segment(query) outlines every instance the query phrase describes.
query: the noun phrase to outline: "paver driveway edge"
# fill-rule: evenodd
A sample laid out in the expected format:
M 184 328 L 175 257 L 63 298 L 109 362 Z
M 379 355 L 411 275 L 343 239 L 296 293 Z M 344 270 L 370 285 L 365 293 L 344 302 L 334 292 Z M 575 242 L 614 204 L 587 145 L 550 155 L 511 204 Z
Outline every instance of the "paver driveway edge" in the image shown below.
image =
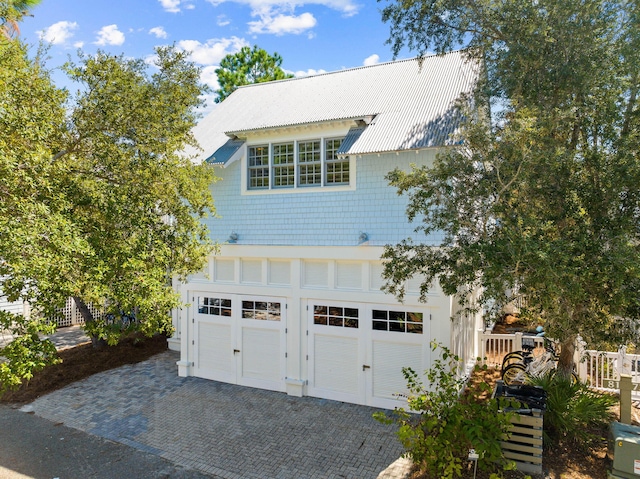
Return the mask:
M 402 479 L 408 476 L 409 462 L 404 460 L 397 461 L 402 452 L 392 426 L 380 424 L 372 418 L 373 408 L 308 397 L 292 397 L 281 393 L 250 388 L 190 377 L 178 378 L 176 364 L 178 353 L 168 350 L 146 361 L 98 374 L 36 400 L 28 406 L 39 416 L 158 455 L 180 465 L 225 478 L 288 479 L 316 478 L 329 479 Z

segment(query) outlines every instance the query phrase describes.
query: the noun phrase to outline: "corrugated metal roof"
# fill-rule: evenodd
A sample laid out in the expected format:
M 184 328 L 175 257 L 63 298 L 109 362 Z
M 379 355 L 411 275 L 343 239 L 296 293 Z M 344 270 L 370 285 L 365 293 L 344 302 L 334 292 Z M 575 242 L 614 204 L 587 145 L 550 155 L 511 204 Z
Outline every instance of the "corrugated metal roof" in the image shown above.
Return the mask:
M 448 143 L 449 136 L 456 131 L 461 118 L 455 107 L 455 102 L 461 94 L 471 92 L 478 75 L 477 65 L 467 62 L 462 52 L 453 52 L 445 55 L 391 62 L 301 78 L 249 85 L 239 88 L 219 105 L 195 128 L 194 133 L 205 151 L 205 158 L 224 145 L 231 135 L 242 136 L 248 132 L 265 129 L 287 127 L 338 120 L 370 117 L 374 118 L 345 153 L 352 154 L 365 154 L 440 146 Z
M 209 157 L 205 161 L 211 164 L 223 165 L 227 163 L 240 148 L 244 144 L 244 140 L 229 139 L 226 143 L 219 148 Z

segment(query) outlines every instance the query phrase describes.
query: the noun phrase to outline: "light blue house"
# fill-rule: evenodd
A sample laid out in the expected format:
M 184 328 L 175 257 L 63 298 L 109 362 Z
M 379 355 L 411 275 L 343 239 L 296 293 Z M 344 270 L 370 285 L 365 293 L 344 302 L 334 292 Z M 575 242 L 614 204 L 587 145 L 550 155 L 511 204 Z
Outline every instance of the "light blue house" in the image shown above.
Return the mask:
M 474 332 L 480 325 L 477 317 L 463 317 L 452 320 L 458 303 L 434 287 L 426 304 L 418 301 L 419 278 L 407 278 L 407 297 L 403 305 L 381 290 L 382 248 L 414 234 L 405 214 L 406 202 L 384 178 L 395 167 L 409 169 L 411 164 L 430 164 L 439 149 L 447 146 L 461 119 L 454 103 L 462 93 L 470 92 L 477 78 L 477 69 L 456 52 L 445 55 L 382 64 L 296 79 L 240 87 L 199 124 L 194 132 L 204 150 L 202 159 L 219 166 L 219 181 L 211 186 L 219 217 L 207 220 L 213 239 L 221 244 L 220 253 L 210 258 L 205 271 L 179 286 L 183 300 L 191 305 L 174 314 L 176 333 L 169 345 L 181 351 L 178 373 L 299 395 L 307 395 L 381 407 L 399 406 L 398 394 L 406 391 L 401 369 L 405 365 L 423 371 L 431 364 L 430 340 L 438 340 L 468 359 L 475 355 Z M 437 244 L 438 236 L 426 239 Z

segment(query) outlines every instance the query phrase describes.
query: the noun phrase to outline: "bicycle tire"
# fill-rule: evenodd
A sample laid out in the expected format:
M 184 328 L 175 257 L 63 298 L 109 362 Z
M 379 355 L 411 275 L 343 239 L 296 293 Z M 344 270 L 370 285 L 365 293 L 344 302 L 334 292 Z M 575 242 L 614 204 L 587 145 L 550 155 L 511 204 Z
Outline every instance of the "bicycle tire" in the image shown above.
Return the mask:
M 573 370 L 571 373 L 571 385 L 574 385 L 581 381 L 580 380 L 576 373 Z M 553 379 L 553 376 L 556 374 L 557 370 L 558 369 L 554 369 L 551 374 L 551 379 Z
M 524 384 L 526 375 L 526 367 L 519 363 L 515 363 L 508 366 L 504 371 L 502 375 L 502 379 L 504 384 L 508 386 Z
M 510 364 L 514 364 L 519 362 L 523 362 L 524 358 L 524 355 L 522 351 L 514 351 L 507 353 L 504 357 L 502 361 L 502 366 L 501 370 L 504 371 Z

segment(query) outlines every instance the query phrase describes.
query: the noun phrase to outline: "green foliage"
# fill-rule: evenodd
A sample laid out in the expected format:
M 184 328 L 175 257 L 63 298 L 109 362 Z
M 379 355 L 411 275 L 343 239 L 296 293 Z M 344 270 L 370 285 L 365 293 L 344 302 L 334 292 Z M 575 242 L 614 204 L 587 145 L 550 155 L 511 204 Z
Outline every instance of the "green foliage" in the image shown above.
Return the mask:
M 591 390 L 585 383 L 574 382 L 569 378 L 559 374 L 549 374 L 544 376 L 531 378 L 532 384 L 543 388 L 547 393 L 547 406 L 544 415 L 544 441 L 545 449 L 565 445 L 587 449 L 593 446 L 602 444 L 603 439 L 601 432 L 608 429 L 609 423 L 614 419 L 610 409 L 618 403 L 618 398 L 608 394 L 604 394 Z
M 0 36 L 4 36 L 7 40 L 19 34 L 19 30 L 18 23 L 24 16 L 29 15 L 29 10 L 41 3 L 42 0 L 0 0 Z
M 148 335 L 172 330 L 170 310 L 181 304 L 171 281 L 199 270 L 213 247 L 201 219 L 215 210 L 209 188 L 215 179 L 211 165 L 194 163 L 184 151 L 198 149 L 191 131 L 196 122 L 203 89 L 199 82 L 199 70 L 187 59 L 187 55 L 170 47 L 157 49 L 156 65 L 152 72 L 145 62 L 99 52 L 94 56 L 80 56 L 79 61 L 65 66 L 69 77 L 81 85 L 74 98 L 53 85 L 41 60 L 29 58 L 25 47 L 15 40 L 0 43 L 0 197 L 0 289 L 11 301 L 26 300 L 45 317 L 51 317 L 69 297 L 104 308 L 105 312 L 135 311 L 137 320 L 132 327 Z M 86 310 L 87 332 L 114 345 L 125 332 Z M 37 362 L 27 358 L 29 350 L 37 351 L 35 343 L 27 342 L 17 350 L 31 367 Z
M 396 423 L 399 427 L 397 433 L 399 439 L 412 461 L 431 477 L 446 478 L 462 477 L 469 463 L 468 456 L 471 448 L 479 454 L 478 467 L 482 470 L 493 470 L 510 467 L 502 455 L 500 441 L 510 428 L 509 413 L 498 412 L 498 402 L 494 399 L 478 399 L 482 395 L 486 396 L 491 387 L 484 382 L 462 394 L 466 380 L 458 376 L 462 361 L 445 347 L 432 343 L 433 349 L 441 348 L 441 356 L 433 362 L 433 366 L 424 374 L 429 384 L 424 386 L 417 372 L 405 367 L 403 373 L 411 393 L 408 399 L 408 410 L 398 408 L 389 416 L 380 411 L 373 416 L 383 423 Z
M 282 57 L 277 53 L 270 55 L 264 50 L 255 45 L 251 49 L 246 46 L 241 48 L 239 52 L 225 56 L 220 63 L 220 67 L 214 71 L 217 75 L 220 89 L 216 91 L 217 97 L 215 101 L 218 103 L 222 101 L 240 86 L 249 84 L 266 82 L 294 77 L 286 73 L 281 69 Z
M 38 320 L 27 320 L 21 315 L 16 315 L 0 309 L 0 329 L 6 334 L 11 334 L 15 339 L 5 344 L 0 344 L 0 357 L 5 358 L 0 364 L 0 394 L 9 389 L 18 387 L 24 381 L 33 378 L 33 373 L 48 365 L 60 362 L 54 344 L 47 339 L 41 340 L 39 335 L 53 333 L 54 327 Z
M 444 239 L 436 248 L 409 238 L 384 252 L 387 291 L 402 297 L 405 278 L 424 273 L 423 293 L 437 281 L 448 294 L 481 290 L 480 302 L 491 308 L 494 315 L 518 295 L 525 295 L 530 308 L 524 313 L 545 323 L 546 334 L 562 341 L 560 367 L 570 371 L 575 337 L 580 334 L 588 343 L 605 340 L 618 344 L 634 339 L 634 324 L 640 317 L 640 299 L 635 292 L 640 284 L 640 224 L 637 212 L 640 206 L 640 120 L 638 100 L 640 53 L 640 17 L 637 2 L 593 0 L 507 1 L 424 0 L 411 2 L 389 1 L 382 18 L 391 23 L 391 38 L 396 54 L 404 44 L 423 53 L 433 48 L 442 53 L 463 41 L 468 43 L 467 56 L 484 66 L 484 80 L 479 83 L 457 147 L 443 151 L 433 165 L 389 174 L 390 183 L 409 198 L 408 217 L 418 223 L 417 234 L 437 234 Z

